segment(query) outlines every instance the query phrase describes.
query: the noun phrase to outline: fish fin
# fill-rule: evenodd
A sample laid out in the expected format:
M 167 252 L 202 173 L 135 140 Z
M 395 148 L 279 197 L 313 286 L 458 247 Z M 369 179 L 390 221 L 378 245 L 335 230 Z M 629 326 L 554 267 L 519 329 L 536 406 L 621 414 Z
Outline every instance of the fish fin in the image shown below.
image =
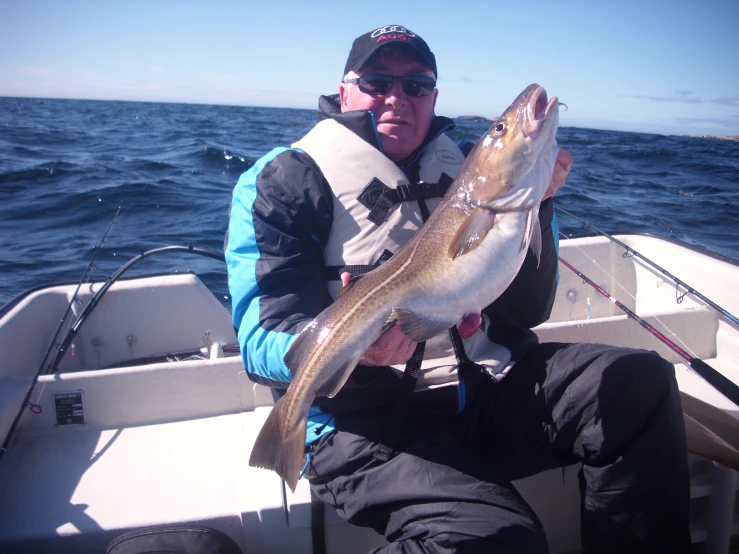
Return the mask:
M 533 210 L 529 212 L 529 218 L 533 218 L 533 226 L 531 226 L 531 237 L 529 242 L 529 246 L 536 258 L 537 262 L 537 268 L 539 267 L 542 248 L 541 226 L 539 221 L 538 214 Z
M 429 339 L 447 330 L 455 325 L 460 319 L 456 317 L 451 319 L 448 315 L 440 314 L 422 314 L 402 308 L 394 308 L 392 312 L 391 318 L 397 321 L 398 326 L 405 335 L 414 342 L 421 342 Z
M 730 445 L 717 435 L 705 426 L 687 414 L 683 414 L 685 423 L 688 451 L 698 455 L 718 462 L 733 469 L 739 469 L 739 451 Z
M 343 288 L 339 290 L 337 297 L 337 298 L 341 298 L 346 292 L 352 288 L 361 277 L 362 276 L 353 276 Z
M 383 333 L 391 327 L 396 323 L 396 321 L 395 317 L 391 311 L 391 314 L 387 321 L 384 323 L 381 329 L 381 333 Z
M 322 385 L 316 393 L 317 396 L 327 396 L 330 398 L 334 397 L 341 389 L 344 385 L 361 358 L 363 352 L 359 352 L 354 354 L 352 358 L 347 363 L 343 371 L 336 372 L 331 380 Z
M 295 377 L 299 368 L 301 367 L 304 356 L 308 352 L 310 340 L 309 338 L 312 334 L 312 325 L 304 329 L 291 345 L 286 354 L 284 355 L 283 360 L 287 368 L 293 377 Z
M 253 446 L 249 461 L 250 466 L 263 468 L 275 471 L 288 485 L 294 493 L 304 460 L 307 422 L 307 414 L 303 416 L 294 428 L 289 428 L 284 412 L 285 408 L 288 404 L 285 396 L 279 399 L 269 414 Z
M 451 242 L 448 252 L 448 256 L 453 260 L 473 250 L 479 246 L 492 228 L 494 227 L 495 219 L 495 212 L 490 210 L 478 207 L 472 213 L 464 222 L 460 227 Z

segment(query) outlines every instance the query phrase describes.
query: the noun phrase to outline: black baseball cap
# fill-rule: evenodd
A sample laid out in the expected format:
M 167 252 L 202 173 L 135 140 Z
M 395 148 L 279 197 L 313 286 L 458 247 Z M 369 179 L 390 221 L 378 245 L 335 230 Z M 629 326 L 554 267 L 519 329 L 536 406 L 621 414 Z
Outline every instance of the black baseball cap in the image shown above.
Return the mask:
M 435 57 L 423 39 L 402 25 L 388 25 L 369 32 L 355 39 L 344 69 L 344 74 L 361 69 L 376 51 L 386 45 L 396 43 L 406 44 L 412 48 L 420 61 L 433 71 L 435 79 L 437 75 L 437 69 Z

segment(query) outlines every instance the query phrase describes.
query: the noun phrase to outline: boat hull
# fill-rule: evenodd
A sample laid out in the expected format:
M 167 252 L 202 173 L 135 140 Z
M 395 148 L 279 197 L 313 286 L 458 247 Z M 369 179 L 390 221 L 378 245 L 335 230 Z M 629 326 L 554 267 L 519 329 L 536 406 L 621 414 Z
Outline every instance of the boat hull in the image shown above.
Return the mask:
M 238 352 L 228 351 L 236 342 L 228 311 L 193 275 L 172 275 L 131 279 L 114 284 L 74 339 L 74 353 L 67 351 L 56 374 L 41 376 L 30 399 L 41 411 L 40 415 L 25 409 L 0 466 L 0 552 L 101 552 L 113 537 L 136 528 L 165 523 L 200 523 L 222 530 L 235 539 L 244 552 L 310 552 L 310 501 L 307 483 L 302 479 L 292 494 L 273 472 L 248 467 L 251 446 L 273 403 L 270 390 L 248 381 Z M 603 237 L 588 237 L 561 241 L 560 255 L 655 326 L 667 325 L 672 340 L 681 339 L 684 348 L 737 383 L 739 335 L 736 325 L 691 295 L 685 296 L 664 276 Z M 732 418 L 739 417 L 739 409 L 684 365 L 683 360 L 564 267 L 560 266 L 558 293 L 550 320 L 535 330 L 542 341 L 597 342 L 655 350 L 675 365 L 680 391 L 718 408 Z M 36 290 L 0 314 L 0 350 L 4 353 L 0 379 L 0 438 L 5 438 L 76 287 L 70 285 Z M 620 234 L 618 238 L 664 267 L 732 313 L 739 313 L 739 268 L 735 264 L 656 237 Z M 553 554 L 579 550 L 579 496 L 576 465 L 546 472 L 514 483 L 542 520 Z M 712 483 L 724 475 L 707 460 L 691 454 L 692 538 L 697 543 L 709 538 L 708 506 L 721 488 Z M 364 552 L 385 540 L 373 531 L 350 526 L 327 508 L 326 525 L 328 552 Z M 72 309 L 78 315 L 100 285 L 87 286 Z M 81 402 L 84 422 L 76 421 L 68 399 Z

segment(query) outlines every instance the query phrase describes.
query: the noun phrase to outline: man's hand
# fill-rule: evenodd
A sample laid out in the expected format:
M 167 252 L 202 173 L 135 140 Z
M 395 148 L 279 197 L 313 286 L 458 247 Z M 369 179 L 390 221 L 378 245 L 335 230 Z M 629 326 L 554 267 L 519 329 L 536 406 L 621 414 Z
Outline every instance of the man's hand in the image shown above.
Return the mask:
M 548 188 L 542 199 L 546 199 L 554 195 L 557 190 L 564 184 L 573 163 L 573 155 L 568 151 L 560 148 L 558 152 L 555 164 L 554 172 Z
M 365 352 L 360 360 L 360 364 L 371 366 L 380 366 L 404 364 L 410 359 L 417 345 L 405 336 L 397 325 L 393 324 L 390 328 L 385 331 Z
M 458 325 L 458 330 L 461 338 L 465 339 L 471 337 L 478 330 L 481 325 L 482 321 L 481 313 L 475 313 L 466 315 Z
M 380 366 L 404 364 L 411 358 L 417 344 L 404 335 L 397 325 L 393 324 L 390 328 L 384 331 L 380 337 L 367 349 L 360 360 L 360 364 L 371 366 Z M 467 338 L 476 332 L 481 325 L 481 313 L 476 313 L 465 316 L 458 326 L 459 331 L 462 338 Z M 344 287 L 351 279 L 351 273 L 345 272 L 340 275 Z

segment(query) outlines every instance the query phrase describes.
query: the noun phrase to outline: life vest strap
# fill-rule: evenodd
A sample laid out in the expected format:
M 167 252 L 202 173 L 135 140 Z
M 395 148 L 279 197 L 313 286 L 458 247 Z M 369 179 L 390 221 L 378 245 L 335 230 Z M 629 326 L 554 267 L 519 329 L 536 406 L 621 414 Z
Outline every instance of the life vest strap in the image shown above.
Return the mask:
M 326 275 L 328 280 L 341 280 L 341 274 L 345 272 L 349 273 L 354 277 L 359 277 L 371 271 L 392 257 L 393 253 L 386 249 L 385 249 L 373 265 L 344 265 L 326 266 Z
M 356 199 L 371 211 L 367 218 L 378 226 L 384 222 L 392 206 L 406 201 L 421 200 L 438 197 L 443 197 L 446 193 L 454 179 L 447 174 L 443 172 L 438 183 L 429 183 L 422 181 L 416 183 L 402 184 L 393 189 L 389 187 L 377 178 L 373 178 Z

